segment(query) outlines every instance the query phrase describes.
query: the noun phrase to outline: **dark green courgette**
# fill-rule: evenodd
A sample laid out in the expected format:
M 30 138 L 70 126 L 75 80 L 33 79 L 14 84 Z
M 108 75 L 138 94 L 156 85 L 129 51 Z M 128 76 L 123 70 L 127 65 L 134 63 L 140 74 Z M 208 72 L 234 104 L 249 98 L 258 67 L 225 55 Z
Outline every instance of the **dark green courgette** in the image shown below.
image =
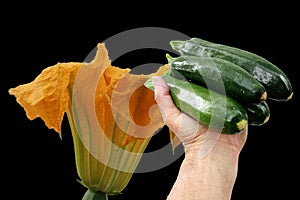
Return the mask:
M 225 45 L 214 43 L 198 38 L 192 38 L 186 41 L 176 40 L 170 42 L 171 47 L 183 55 L 190 55 L 212 57 L 216 57 L 225 60 L 229 61 L 241 67 L 247 71 L 251 74 L 260 82 L 264 85 L 270 99 L 281 101 L 286 101 L 292 98 L 293 94 L 293 89 L 289 79 L 283 71 L 272 63 L 264 58 L 256 54 L 237 48 Z
M 211 90 L 213 90 L 225 95 L 229 96 L 240 102 L 257 103 L 266 100 L 267 96 L 266 90 L 263 85 L 259 82 L 250 74 L 245 70 L 234 64 L 228 61 L 217 58 L 207 57 L 189 56 L 185 56 L 185 55 L 173 58 L 167 53 L 167 58 L 170 69 L 168 74 L 177 78 L 183 77 L 191 81 L 204 86 Z
M 248 117 L 248 124 L 251 125 L 260 126 L 268 122 L 270 117 L 270 110 L 268 105 L 266 101 L 263 102 L 247 104 L 243 105 L 247 113 Z
M 241 132 L 247 125 L 248 117 L 246 112 L 244 108 L 235 100 L 213 91 L 209 90 L 202 86 L 167 75 L 163 75 L 162 77 L 166 82 L 169 86 L 170 94 L 177 108 L 183 112 L 187 114 L 198 121 L 203 125 L 207 126 L 211 129 L 226 134 L 235 134 Z M 144 86 L 154 91 L 154 86 L 150 77 L 144 84 Z

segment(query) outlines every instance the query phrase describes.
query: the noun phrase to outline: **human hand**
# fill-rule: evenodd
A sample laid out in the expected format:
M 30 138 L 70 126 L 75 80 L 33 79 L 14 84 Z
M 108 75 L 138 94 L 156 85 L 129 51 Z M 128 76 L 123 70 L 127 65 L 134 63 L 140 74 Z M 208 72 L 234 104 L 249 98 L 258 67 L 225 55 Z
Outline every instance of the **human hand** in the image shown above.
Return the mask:
M 240 152 L 246 141 L 247 135 L 247 128 L 239 134 L 230 135 L 226 134 L 222 134 L 210 130 L 205 126 L 202 125 L 197 121 L 186 114 L 182 112 L 177 108 L 173 102 L 172 98 L 169 93 L 169 89 L 166 83 L 162 78 L 158 76 L 153 76 L 152 80 L 155 87 L 155 99 L 161 111 L 162 117 L 165 123 L 170 129 L 179 138 L 183 145 L 186 153 L 192 151 L 197 151 L 203 157 L 209 153 L 213 148 L 221 147 L 223 150 L 228 149 L 234 150 L 238 153 Z
M 162 117 L 165 123 L 170 129 L 179 138 L 183 145 L 185 150 L 185 157 L 182 163 L 176 180 L 167 198 L 169 200 L 187 199 L 192 200 L 212 199 L 223 200 L 228 200 L 230 199 L 234 183 L 237 175 L 238 161 L 239 154 L 243 147 L 246 141 L 248 131 L 246 126 L 246 129 L 240 133 L 231 135 L 214 132 L 179 110 L 175 105 L 170 95 L 168 86 L 164 80 L 158 76 L 153 76 L 152 80 L 155 87 L 155 99 L 161 111 Z

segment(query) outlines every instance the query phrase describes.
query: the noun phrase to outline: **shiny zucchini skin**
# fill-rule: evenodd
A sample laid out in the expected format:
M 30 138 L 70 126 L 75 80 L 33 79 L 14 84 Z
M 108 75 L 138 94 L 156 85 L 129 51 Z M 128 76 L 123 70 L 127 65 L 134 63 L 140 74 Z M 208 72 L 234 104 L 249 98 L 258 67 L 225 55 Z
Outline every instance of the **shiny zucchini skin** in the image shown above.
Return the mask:
M 169 75 L 180 78 L 180 76 L 198 84 L 200 84 L 210 89 L 229 96 L 240 102 L 254 103 L 258 103 L 262 101 L 265 101 L 267 97 L 267 93 L 263 85 L 259 82 L 250 74 L 245 70 L 234 64 L 228 61 L 217 58 L 208 57 L 190 56 L 186 56 L 184 55 L 174 58 L 167 54 L 167 59 L 171 70 L 169 70 Z
M 260 82 L 264 85 L 268 95 L 268 98 L 279 101 L 286 101 L 292 98 L 293 94 L 293 89 L 290 81 L 286 75 L 282 70 L 272 63 L 264 58 L 254 53 L 237 48 L 221 44 L 214 43 L 209 41 L 198 38 L 192 38 L 185 41 L 175 40 L 170 42 L 171 47 L 183 55 L 192 55 L 199 56 L 214 57 L 229 61 L 241 67 L 247 71 L 253 76 Z
M 164 75 L 161 77 L 165 80 L 169 87 L 170 94 L 176 107 L 183 112 L 187 114 L 193 118 L 198 121 L 203 125 L 207 126 L 211 129 L 226 134 L 235 134 L 239 133 L 247 126 L 248 118 L 247 114 L 242 105 L 233 99 L 226 96 L 213 91 L 209 90 L 205 87 L 183 80 L 168 75 Z M 144 84 L 144 86 L 154 91 L 154 86 L 150 77 Z
M 270 115 L 270 109 L 266 101 L 263 102 L 247 104 L 243 105 L 247 113 L 248 117 L 248 123 L 249 125 L 260 126 L 267 123 L 269 121 Z

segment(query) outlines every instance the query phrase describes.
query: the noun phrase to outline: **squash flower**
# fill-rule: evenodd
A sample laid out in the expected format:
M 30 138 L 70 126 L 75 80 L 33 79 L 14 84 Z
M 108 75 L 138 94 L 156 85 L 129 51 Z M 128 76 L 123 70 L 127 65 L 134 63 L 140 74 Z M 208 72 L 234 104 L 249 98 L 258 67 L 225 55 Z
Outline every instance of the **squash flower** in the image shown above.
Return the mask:
M 124 69 L 112 66 L 104 43 L 98 43 L 96 55 L 93 60 L 87 63 L 73 62 L 61 63 L 45 68 L 32 82 L 9 89 L 9 94 L 14 95 L 17 101 L 25 110 L 27 117 L 31 120 L 40 117 L 49 129 L 53 129 L 61 136 L 61 125 L 65 112 L 70 125 L 74 146 L 76 165 L 79 181 L 87 190 L 83 198 L 87 200 L 92 199 L 96 200 L 107 199 L 109 195 L 120 194 L 129 182 L 151 137 L 156 131 L 164 125 L 159 109 L 154 99 L 154 93 L 142 85 L 151 75 L 160 75 L 169 67 L 165 65 L 161 66 L 155 73 L 148 75 L 140 75 L 130 74 L 130 69 Z

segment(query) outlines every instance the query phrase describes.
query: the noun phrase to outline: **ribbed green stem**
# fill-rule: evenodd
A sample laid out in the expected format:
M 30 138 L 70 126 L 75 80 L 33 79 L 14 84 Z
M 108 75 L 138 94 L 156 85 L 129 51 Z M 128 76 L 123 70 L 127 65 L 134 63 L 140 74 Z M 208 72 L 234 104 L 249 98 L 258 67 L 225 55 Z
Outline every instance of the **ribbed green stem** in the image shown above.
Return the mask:
M 94 191 L 90 189 L 88 189 L 83 197 L 83 199 L 81 200 L 108 200 L 108 198 L 107 194 L 104 193 L 99 191 Z

